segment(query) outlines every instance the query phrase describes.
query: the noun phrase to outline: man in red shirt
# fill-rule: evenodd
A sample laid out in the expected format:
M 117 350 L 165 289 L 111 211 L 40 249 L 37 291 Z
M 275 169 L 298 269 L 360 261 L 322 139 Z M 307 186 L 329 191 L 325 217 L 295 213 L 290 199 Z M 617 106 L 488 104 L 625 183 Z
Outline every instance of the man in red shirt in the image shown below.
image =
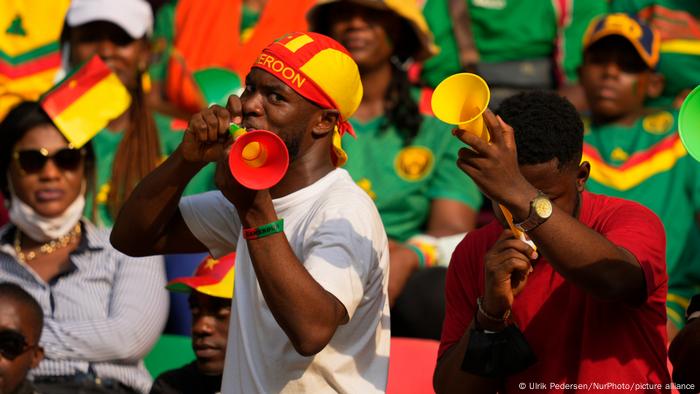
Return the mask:
M 446 281 L 446 312 L 434 381 L 436 392 L 502 393 L 529 390 L 554 393 L 631 391 L 669 392 L 670 379 L 666 366 L 665 300 L 667 291 L 664 230 L 660 220 L 651 211 L 636 203 L 583 191 L 590 171 L 589 162 L 581 163 L 583 126 L 573 105 L 553 93 L 532 92 L 518 95 L 502 102 L 498 118 L 488 111 L 484 116 L 492 137 L 489 144 L 469 134 L 454 132 L 474 149 L 461 148 L 458 164 L 493 202 L 499 220 L 468 234 L 453 254 Z M 514 236 L 496 204 L 506 207 L 512 214 L 514 223 L 536 246 L 536 250 Z

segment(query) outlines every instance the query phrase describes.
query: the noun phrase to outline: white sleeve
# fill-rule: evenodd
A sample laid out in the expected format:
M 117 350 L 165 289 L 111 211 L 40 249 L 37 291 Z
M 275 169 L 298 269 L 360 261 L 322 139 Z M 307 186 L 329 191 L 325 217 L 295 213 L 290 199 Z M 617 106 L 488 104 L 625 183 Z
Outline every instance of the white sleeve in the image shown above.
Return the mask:
M 212 191 L 182 198 L 179 204 L 179 209 L 186 224 L 195 237 L 207 247 L 213 257 L 218 258 L 235 251 L 237 242 L 241 231 L 241 224 L 236 209 L 220 191 Z
M 372 281 L 382 281 L 383 274 L 379 263 L 386 250 L 387 243 L 379 217 L 361 209 L 345 207 L 326 213 L 318 225 L 310 226 L 303 258 L 305 267 L 315 280 L 327 291 L 335 296 L 346 308 L 350 319 L 360 303 L 366 295 L 366 288 L 374 287 Z

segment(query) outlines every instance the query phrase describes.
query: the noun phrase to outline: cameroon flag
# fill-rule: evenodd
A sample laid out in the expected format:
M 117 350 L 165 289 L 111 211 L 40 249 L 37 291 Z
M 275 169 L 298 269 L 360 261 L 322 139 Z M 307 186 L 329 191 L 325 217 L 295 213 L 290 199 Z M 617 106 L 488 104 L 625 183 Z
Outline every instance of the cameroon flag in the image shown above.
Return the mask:
M 114 72 L 96 55 L 74 72 L 66 77 L 43 96 L 40 100 L 41 105 L 57 127 L 74 147 L 80 148 L 108 124 L 112 120 L 124 113 L 129 107 L 131 103 L 131 96 Z

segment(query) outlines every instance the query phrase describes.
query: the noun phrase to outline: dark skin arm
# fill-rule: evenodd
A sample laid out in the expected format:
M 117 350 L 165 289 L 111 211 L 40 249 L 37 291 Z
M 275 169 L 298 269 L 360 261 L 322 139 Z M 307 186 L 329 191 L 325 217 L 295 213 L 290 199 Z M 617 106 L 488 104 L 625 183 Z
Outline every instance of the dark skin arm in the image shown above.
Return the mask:
M 693 384 L 695 388 L 700 387 L 700 357 L 697 356 L 700 354 L 700 319 L 696 318 L 687 324 L 679 333 L 675 339 L 671 342 L 668 355 L 670 360 L 673 365 L 673 378 L 676 383 Z M 693 392 L 692 389 L 687 392 Z
M 296 351 L 303 356 L 311 356 L 321 351 L 330 341 L 338 326 L 348 321 L 348 314 L 343 305 L 337 298 L 327 291 L 314 279 L 294 253 L 284 232 L 253 240 L 246 241 L 257 279 L 266 302 L 277 322 L 287 335 Z M 258 191 L 245 188 L 234 179 L 228 167 L 228 153 L 224 152 L 217 165 L 216 178 L 217 186 L 228 200 L 235 206 L 244 228 L 258 227 L 278 220 L 269 190 Z M 213 113 L 217 119 L 206 116 L 207 122 L 206 129 L 212 143 L 228 133 L 229 119 L 236 119 L 241 113 L 240 99 L 232 95 L 227 111 L 220 107 L 204 111 Z
M 479 62 L 479 54 L 473 36 L 471 28 L 471 21 L 469 13 L 468 3 L 463 0 L 449 0 L 448 5 L 452 22 L 453 30 L 455 38 L 459 51 L 460 63 L 465 71 L 472 72 L 476 72 L 476 66 Z
M 488 299 L 504 298 L 512 304 L 514 297 L 522 291 L 526 284 L 528 275 L 531 270 L 531 259 L 536 259 L 537 255 L 527 244 L 515 238 L 511 230 L 504 230 L 498 240 L 487 253 L 484 258 L 485 280 L 485 286 L 484 303 Z M 444 353 L 437 363 L 433 381 L 434 386 L 437 393 L 451 393 L 467 391 L 471 393 L 496 393 L 500 387 L 500 382 L 494 379 L 481 377 L 462 371 L 461 367 L 469 342 L 470 330 L 475 327 L 473 321 L 458 343 L 454 345 Z M 492 331 L 499 331 L 505 327 L 505 323 L 497 323 L 488 319 L 481 313 L 476 313 L 480 328 Z
M 475 227 L 477 213 L 467 205 L 459 201 L 444 199 L 437 199 L 432 201 L 426 234 L 439 237 L 468 232 Z M 388 294 L 390 306 L 393 307 L 397 298 L 399 297 L 412 274 L 419 269 L 419 262 L 415 252 L 400 242 L 390 240 L 390 270 Z
M 637 303 L 646 296 L 644 276 L 641 267 L 633 255 L 611 243 L 606 238 L 585 226 L 572 215 L 574 210 L 564 210 L 553 203 L 553 213 L 547 221 L 527 234 L 537 244 L 538 250 L 564 278 L 599 298 Z M 537 193 L 537 189 L 523 176 L 517 163 L 517 156 L 513 129 L 487 110 L 484 117 L 491 136 L 491 142 L 487 143 L 475 136 L 455 129 L 455 134 L 474 149 L 462 148 L 457 165 L 470 176 L 488 197 L 508 208 L 517 222 L 527 217 L 530 209 L 529 202 Z M 514 238 L 510 231 L 506 230 L 485 256 L 485 288 L 483 298 L 483 308 L 490 316 L 503 316 L 512 306 L 514 298 L 525 286 L 531 267 L 530 261 L 538 256 L 526 243 Z M 466 349 L 469 334 L 468 329 L 460 342 L 441 358 L 436 368 L 434 382 L 437 392 L 453 392 L 466 390 L 470 392 L 495 392 L 498 388 L 495 382 L 465 373 L 460 368 Z M 496 331 L 504 328 L 476 314 L 483 328 Z
M 642 269 L 635 257 L 625 249 L 617 246 L 598 233 L 578 221 L 572 214 L 553 203 L 553 213 L 547 221 L 527 234 L 537 245 L 539 251 L 563 277 L 598 298 L 637 304 L 646 298 L 646 286 Z M 457 165 L 470 176 L 487 196 L 509 209 L 516 222 L 524 220 L 529 215 L 531 199 L 537 195 L 537 190 L 521 173 L 518 164 L 513 129 L 487 110 L 485 117 L 492 138 L 491 143 L 487 143 L 472 135 L 465 133 L 459 133 L 462 140 L 474 149 L 461 148 Z M 496 315 L 504 313 L 512 304 L 505 295 L 485 300 L 487 311 Z
M 466 392 L 478 394 L 492 394 L 497 393 L 500 387 L 500 382 L 494 379 L 481 377 L 461 370 L 462 362 L 468 346 L 470 335 L 470 330 L 475 326 L 473 321 L 458 343 L 454 345 L 449 349 L 438 359 L 433 379 L 433 386 L 437 394 L 450 393 L 459 393 Z
M 205 252 L 207 248 L 193 235 L 185 223 L 178 208 L 178 203 L 187 184 L 194 175 L 209 162 L 217 161 L 223 155 L 226 144 L 230 142 L 230 137 L 226 135 L 208 134 L 207 121 L 219 121 L 214 112 L 224 112 L 228 117 L 228 110 L 216 106 L 212 111 L 203 111 L 192 117 L 184 134 L 182 144 L 162 164 L 150 173 L 139 183 L 123 206 L 115 222 L 110 239 L 115 248 L 131 256 L 144 256 L 158 254 Z M 237 105 L 240 110 L 240 102 L 229 101 L 229 105 Z M 233 120 L 242 121 L 241 116 Z M 210 138 L 216 142 L 209 143 Z
M 112 236 L 112 242 L 121 250 L 140 255 L 189 251 L 206 251 L 206 247 L 199 242 L 186 226 L 177 207 L 182 191 L 191 177 L 208 162 L 217 160 L 216 184 L 222 192 L 236 207 L 244 228 L 257 227 L 277 220 L 269 190 L 255 191 L 245 188 L 236 182 L 228 169 L 227 159 L 231 140 L 228 129 L 231 122 L 241 124 L 242 105 L 239 97 L 231 96 L 227 108 L 213 106 L 195 115 L 191 120 L 181 146 L 165 163 L 150 174 L 147 181 L 141 182 L 123 208 Z M 279 233 L 267 237 L 247 241 L 250 255 L 262 293 L 275 319 L 288 336 L 298 353 L 305 356 L 316 354 L 328 344 L 338 326 L 348 321 L 347 311 L 340 302 L 317 283 L 294 254 L 284 234 Z

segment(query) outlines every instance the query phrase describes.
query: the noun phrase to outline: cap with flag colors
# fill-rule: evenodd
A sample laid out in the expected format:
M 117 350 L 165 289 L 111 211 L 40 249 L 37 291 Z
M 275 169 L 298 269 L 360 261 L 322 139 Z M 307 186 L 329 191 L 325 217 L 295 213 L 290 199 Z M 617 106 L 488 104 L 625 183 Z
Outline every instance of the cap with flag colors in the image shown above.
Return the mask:
M 660 47 L 660 36 L 654 29 L 644 23 L 636 17 L 623 13 L 613 13 L 597 17 L 591 22 L 584 35 L 583 43 L 585 49 L 602 38 L 613 35 L 621 36 L 630 42 L 644 62 L 653 70 L 659 61 Z
M 96 55 L 74 72 L 65 78 L 40 98 L 41 106 L 51 118 L 56 126 L 74 147 L 80 148 L 109 123 L 127 110 L 131 103 L 131 96 L 114 72 Z
M 197 268 L 192 277 L 183 277 L 174 279 L 167 284 L 166 288 L 171 291 L 188 293 L 193 290 L 210 296 L 224 298 L 232 298 L 234 286 L 234 278 L 235 252 L 217 259 L 210 256 L 204 258 Z
M 259 56 L 252 67 L 262 69 L 272 74 L 299 94 L 323 108 L 339 110 L 340 117 L 336 131 L 341 137 L 345 132 L 355 135 L 348 120 L 359 106 L 363 93 L 363 89 L 357 65 L 344 47 L 334 39 L 318 33 L 308 32 L 296 32 L 287 34 L 266 47 Z M 336 165 L 342 165 L 345 154 L 339 144 L 333 143 L 332 157 Z M 340 141 L 334 135 L 334 141 Z

